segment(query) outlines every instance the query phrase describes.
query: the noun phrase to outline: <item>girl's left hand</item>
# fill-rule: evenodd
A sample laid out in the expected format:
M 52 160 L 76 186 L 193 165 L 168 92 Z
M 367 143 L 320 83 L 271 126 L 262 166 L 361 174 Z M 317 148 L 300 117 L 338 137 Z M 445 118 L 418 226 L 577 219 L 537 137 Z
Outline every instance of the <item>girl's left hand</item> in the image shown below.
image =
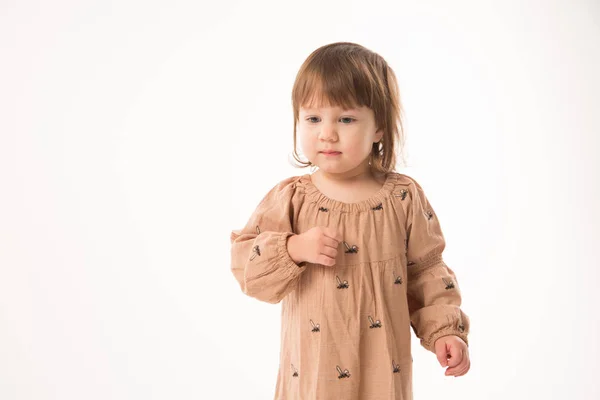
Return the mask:
M 457 377 L 466 374 L 470 368 L 470 359 L 467 345 L 460 337 L 453 335 L 449 335 L 438 338 L 434 344 L 436 356 L 442 367 L 448 366 L 445 372 L 446 376 L 453 376 Z

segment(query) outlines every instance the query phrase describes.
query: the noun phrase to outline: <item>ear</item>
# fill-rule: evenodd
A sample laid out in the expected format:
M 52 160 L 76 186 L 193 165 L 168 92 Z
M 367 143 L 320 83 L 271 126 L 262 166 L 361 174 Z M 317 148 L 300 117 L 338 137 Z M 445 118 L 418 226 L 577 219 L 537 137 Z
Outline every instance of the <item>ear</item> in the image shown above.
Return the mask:
M 374 143 L 376 143 L 380 141 L 383 137 L 384 131 L 383 133 L 383 129 L 377 130 L 374 136 Z

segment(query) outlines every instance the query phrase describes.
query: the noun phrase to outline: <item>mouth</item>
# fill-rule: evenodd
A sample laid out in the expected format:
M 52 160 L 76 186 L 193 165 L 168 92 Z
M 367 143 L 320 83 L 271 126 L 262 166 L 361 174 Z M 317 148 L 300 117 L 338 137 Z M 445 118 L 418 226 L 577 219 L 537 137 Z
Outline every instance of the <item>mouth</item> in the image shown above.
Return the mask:
M 338 151 L 337 151 L 322 151 L 319 153 L 326 155 L 338 155 L 342 153 Z

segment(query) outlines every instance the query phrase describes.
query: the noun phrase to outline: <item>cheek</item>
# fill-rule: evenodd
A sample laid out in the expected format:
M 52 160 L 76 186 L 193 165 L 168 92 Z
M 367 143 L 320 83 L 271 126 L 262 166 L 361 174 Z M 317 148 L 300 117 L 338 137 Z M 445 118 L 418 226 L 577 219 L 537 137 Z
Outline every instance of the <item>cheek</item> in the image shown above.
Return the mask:
M 304 154 L 307 155 L 311 155 L 315 150 L 315 144 L 308 132 L 298 131 L 298 141 L 301 147 Z
M 371 147 L 371 143 L 367 140 L 362 132 L 358 132 L 358 133 L 349 137 L 345 147 L 348 153 L 351 153 L 356 156 L 361 156 L 366 152 L 370 152 Z

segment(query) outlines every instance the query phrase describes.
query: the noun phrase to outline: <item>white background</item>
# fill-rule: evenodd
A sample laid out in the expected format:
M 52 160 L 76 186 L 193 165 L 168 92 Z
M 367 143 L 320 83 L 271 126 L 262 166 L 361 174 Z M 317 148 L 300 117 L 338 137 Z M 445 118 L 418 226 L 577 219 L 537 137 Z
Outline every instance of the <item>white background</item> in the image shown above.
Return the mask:
M 299 66 L 315 48 L 336 41 L 355 41 L 383 55 L 397 74 L 406 115 L 408 167 L 399 170 L 420 181 L 439 217 L 447 240 L 445 260 L 456 272 L 463 295 L 463 309 L 472 320 L 470 340 L 471 370 L 461 378 L 446 377 L 434 356 L 413 340 L 415 399 L 600 399 L 599 301 L 600 263 L 598 259 L 600 180 L 600 122 L 600 4 L 596 1 L 300 1 L 205 2 L 189 1 L 5 1 L 0 1 L 0 400 L 161 399 L 272 399 L 278 366 L 280 307 L 244 296 L 230 271 L 229 232 L 243 226 L 263 195 L 281 179 L 309 171 L 291 168 L 292 130 L 291 88 Z

